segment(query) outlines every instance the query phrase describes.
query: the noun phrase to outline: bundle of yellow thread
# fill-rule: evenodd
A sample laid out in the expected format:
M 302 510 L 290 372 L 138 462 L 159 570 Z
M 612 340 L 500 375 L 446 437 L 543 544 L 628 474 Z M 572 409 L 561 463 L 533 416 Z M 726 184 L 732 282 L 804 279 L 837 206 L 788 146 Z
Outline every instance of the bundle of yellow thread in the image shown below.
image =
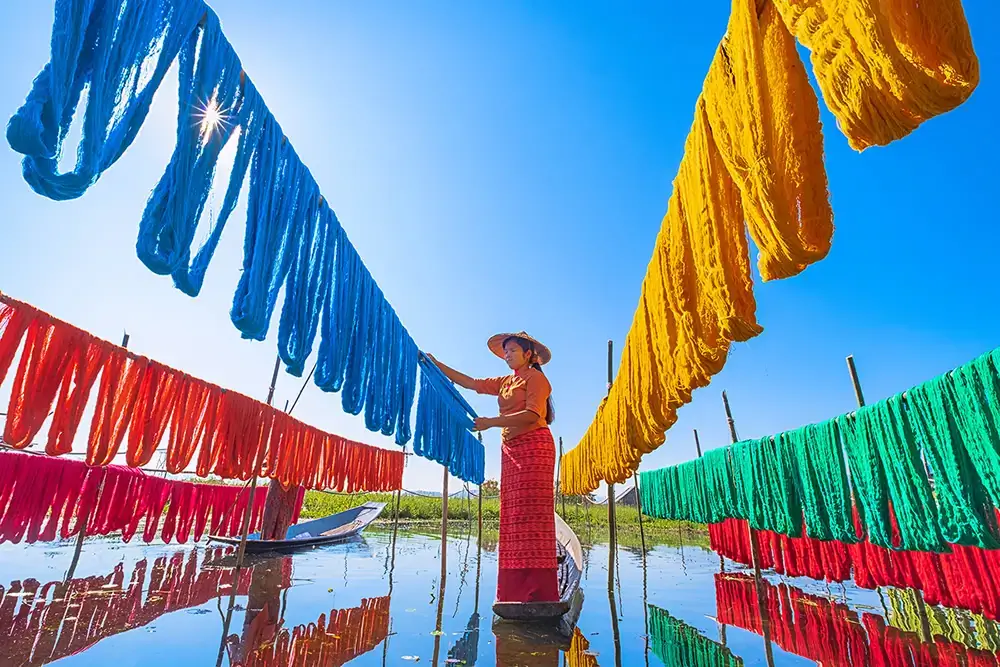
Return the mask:
M 642 287 L 639 305 L 625 342 L 617 380 L 578 446 L 565 455 L 562 464 L 563 493 L 589 493 L 603 481 L 622 483 L 637 469 L 641 456 L 662 444 L 679 407 L 723 368 L 731 342 L 747 340 L 763 331 L 756 320 L 746 229 L 759 250 L 758 268 L 764 280 L 793 276 L 828 254 L 833 231 L 818 104 L 790 29 L 814 52 L 813 61 L 825 96 L 854 148 L 886 143 L 905 135 L 927 118 L 955 107 L 968 97 L 978 80 L 978 68 L 959 0 L 924 0 L 917 9 L 905 0 L 765 0 L 734 0 L 728 30 L 709 69 L 671 197 Z

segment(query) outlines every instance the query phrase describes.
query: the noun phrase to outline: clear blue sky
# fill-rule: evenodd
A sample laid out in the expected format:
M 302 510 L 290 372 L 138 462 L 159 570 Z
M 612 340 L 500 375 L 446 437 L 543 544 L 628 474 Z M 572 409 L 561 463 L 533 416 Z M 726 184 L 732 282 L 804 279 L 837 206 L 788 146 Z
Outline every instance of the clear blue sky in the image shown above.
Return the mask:
M 355 245 L 420 346 L 469 374 L 496 375 L 505 368 L 485 350 L 485 339 L 495 331 L 526 329 L 552 346 L 555 356 L 549 370 L 559 413 L 554 432 L 570 447 L 583 434 L 604 392 L 606 340 L 613 339 L 618 352 L 629 325 L 705 72 L 727 21 L 728 3 L 605 2 L 537 3 L 254 1 L 218 0 L 212 3 L 247 70 L 340 217 Z M 728 389 L 741 436 L 762 436 L 848 411 L 854 403 L 844 357 L 854 353 L 868 399 L 878 399 L 942 372 L 1000 344 L 1000 310 L 996 305 L 998 226 L 996 186 L 988 165 L 1000 152 L 997 132 L 999 41 L 990 33 L 1000 22 L 1000 8 L 985 0 L 964 2 L 981 63 L 982 83 L 968 103 L 888 148 L 853 153 L 824 109 L 827 162 L 837 228 L 830 257 L 795 279 L 757 286 L 762 336 L 734 348 L 727 368 L 685 408 L 663 447 L 643 461 L 646 470 L 693 457 L 692 428 L 697 428 L 706 449 L 728 440 L 719 392 Z M 60 203 L 36 196 L 22 180 L 18 156 L 3 143 L 0 159 L 0 289 L 113 341 L 127 328 L 135 350 L 207 379 L 264 398 L 275 351 L 274 331 L 266 343 L 243 342 L 227 316 L 241 263 L 243 207 L 231 220 L 201 296 L 192 300 L 146 269 L 134 255 L 136 231 L 145 200 L 161 174 L 174 144 L 176 77 L 169 77 L 131 150 L 82 199 Z M 52 2 L 0 3 L 0 115 L 6 118 L 18 107 L 48 55 Z M 391 444 L 341 412 L 339 395 L 328 395 L 309 387 L 296 414 L 317 426 L 368 442 Z M 407 488 L 439 489 L 440 467 L 411 459 L 404 482 Z M 498 434 L 488 433 L 487 475 L 499 475 Z M 300 381 L 283 374 L 278 384 L 278 405 L 293 397 Z M 490 400 L 475 398 L 481 413 L 496 411 Z

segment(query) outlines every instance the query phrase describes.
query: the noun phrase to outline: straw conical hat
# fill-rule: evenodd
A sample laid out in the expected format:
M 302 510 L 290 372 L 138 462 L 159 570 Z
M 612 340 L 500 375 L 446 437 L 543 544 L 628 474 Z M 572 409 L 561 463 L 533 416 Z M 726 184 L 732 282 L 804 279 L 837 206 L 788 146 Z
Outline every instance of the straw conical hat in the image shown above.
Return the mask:
M 524 340 L 529 342 L 533 345 L 539 361 L 541 365 L 547 364 L 551 359 L 551 352 L 547 346 L 525 332 L 523 331 L 516 333 L 500 333 L 493 336 L 488 340 L 488 347 L 495 355 L 501 358 L 505 357 L 503 346 L 504 342 L 510 338 L 515 338 Z

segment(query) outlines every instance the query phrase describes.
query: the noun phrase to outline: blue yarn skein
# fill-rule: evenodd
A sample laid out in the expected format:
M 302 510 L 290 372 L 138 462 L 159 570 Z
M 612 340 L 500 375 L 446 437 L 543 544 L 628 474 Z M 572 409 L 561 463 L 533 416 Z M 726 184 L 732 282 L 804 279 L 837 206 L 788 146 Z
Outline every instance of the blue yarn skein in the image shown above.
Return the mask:
M 35 191 L 54 200 L 79 197 L 131 144 L 146 117 L 153 96 L 174 59 L 179 58 L 180 86 L 176 145 L 168 167 L 146 205 L 136 242 L 137 255 L 154 273 L 171 274 L 177 288 L 196 297 L 249 169 L 250 180 L 242 272 L 230 316 L 245 338 L 264 340 L 280 290 L 285 286 L 285 298 L 278 326 L 279 352 L 289 372 L 299 376 L 319 334 L 316 384 L 326 391 L 341 391 L 344 410 L 357 415 L 364 409 L 366 426 L 404 443 L 417 435 L 419 452 L 439 461 L 463 479 L 482 481 L 483 449 L 470 432 L 472 409 L 435 366 L 422 371 L 415 433 L 411 431 L 411 415 L 417 391 L 418 348 L 362 261 L 330 207 L 321 200 L 319 189 L 241 66 L 216 17 L 201 0 L 56 0 L 50 61 L 36 78 L 25 102 L 7 125 L 8 142 L 23 155 L 23 176 Z M 220 212 L 201 247 L 192 248 L 222 149 L 238 130 L 236 157 Z M 85 89 L 87 97 L 81 144 L 74 171 L 57 173 L 62 145 Z M 197 110 L 212 101 L 225 113 L 224 122 L 207 133 L 201 129 Z
M 177 267 L 172 274 L 173 282 L 178 289 L 191 296 L 199 295 L 206 273 L 229 217 L 235 209 L 248 169 L 262 137 L 266 120 L 270 118 L 270 113 L 250 79 L 246 77 L 232 124 L 241 128 L 230 179 L 220 210 L 208 237 L 191 260 L 189 247 L 184 247 Z
M 170 163 L 147 203 L 139 228 L 137 253 L 141 261 L 156 274 L 170 274 L 187 264 L 193 239 L 211 188 L 220 152 L 230 139 L 235 130 L 246 122 L 241 81 L 242 65 L 223 34 L 216 15 L 209 11 L 204 27 L 193 32 L 181 50 L 178 61 L 180 82 L 176 144 Z M 221 117 L 215 125 L 206 125 L 205 114 L 210 105 Z
M 22 164 L 23 177 L 35 191 L 56 201 L 80 197 L 131 145 L 149 110 L 152 97 L 183 44 L 208 9 L 201 0 L 105 0 L 59 0 L 55 11 L 57 23 L 53 30 L 50 62 L 36 79 L 25 103 L 8 123 L 7 139 L 13 149 L 26 154 Z M 88 93 L 81 141 L 74 170 L 58 173 L 58 157 L 84 87 Z
M 484 479 L 484 448 L 472 434 L 474 412 L 436 365 L 421 354 L 419 361 L 421 372 L 421 384 L 414 437 L 414 453 L 444 464 L 454 476 L 479 485 Z
M 318 364 L 315 377 L 317 386 L 328 392 L 340 391 L 343 386 L 347 360 L 361 291 L 359 285 L 361 277 L 360 259 L 341 226 L 337 234 L 336 257 L 333 283 L 324 310 Z
M 248 219 L 244 247 L 243 270 L 234 299 L 231 314 L 232 321 L 247 339 L 264 340 L 279 290 L 285 279 L 291 259 L 290 249 L 304 225 L 303 221 L 310 199 L 318 200 L 319 190 L 283 135 L 279 126 L 273 119 L 266 124 L 262 139 L 255 154 L 251 171 L 248 204 Z
M 279 352 L 288 372 L 297 378 L 302 375 L 306 360 L 311 352 L 320 322 L 320 311 L 331 285 L 336 246 L 336 233 L 340 223 L 331 209 L 317 201 L 305 215 L 305 225 L 295 248 L 286 284 L 285 299 L 279 323 L 278 342 Z

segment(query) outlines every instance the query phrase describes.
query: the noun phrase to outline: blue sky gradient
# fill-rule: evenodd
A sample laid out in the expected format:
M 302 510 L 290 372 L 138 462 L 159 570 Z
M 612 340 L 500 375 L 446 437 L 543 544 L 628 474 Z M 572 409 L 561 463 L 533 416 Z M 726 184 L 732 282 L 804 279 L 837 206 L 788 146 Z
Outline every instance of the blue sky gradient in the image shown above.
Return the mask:
M 606 340 L 624 341 L 690 125 L 694 103 L 728 17 L 727 3 L 602 2 L 536 3 L 382 2 L 218 0 L 212 4 L 252 79 L 333 206 L 367 265 L 420 346 L 472 375 L 499 375 L 505 367 L 485 349 L 485 338 L 497 331 L 527 329 L 555 352 L 550 373 L 559 416 L 553 430 L 571 448 L 584 433 L 604 393 Z M 642 462 L 646 470 L 693 458 L 693 427 L 707 449 L 729 441 L 719 391 L 727 389 L 741 437 L 761 436 L 848 411 L 855 405 L 844 357 L 854 353 L 868 400 L 886 397 L 1000 345 L 1000 312 L 995 305 L 998 243 L 996 173 L 999 42 L 990 32 L 1000 23 L 996 2 L 966 0 L 965 6 L 981 64 L 982 82 L 968 103 L 891 146 L 854 153 L 823 108 L 827 165 L 837 228 L 830 257 L 793 279 L 756 285 L 762 336 L 733 348 L 727 368 L 685 408 L 663 447 Z M 113 341 L 127 328 L 136 351 L 223 385 L 264 399 L 274 357 L 276 325 L 265 343 L 243 342 L 228 318 L 241 264 L 245 196 L 230 222 L 200 298 L 191 299 L 139 263 L 133 246 L 144 203 L 170 158 L 176 123 L 176 75 L 169 75 L 134 146 L 79 200 L 55 203 L 34 194 L 21 178 L 19 158 L 5 143 L 0 148 L 0 289 Z M 52 2 L 1 3 L 0 114 L 14 113 L 48 56 Z M 322 428 L 373 444 L 392 445 L 340 410 L 340 398 L 309 386 L 295 414 Z M 410 489 L 439 489 L 440 466 L 411 458 L 404 483 Z M 499 432 L 487 433 L 487 476 L 499 476 Z M 293 399 L 301 381 L 282 374 L 276 404 Z M 493 400 L 476 397 L 471 402 L 484 414 L 496 413 Z

